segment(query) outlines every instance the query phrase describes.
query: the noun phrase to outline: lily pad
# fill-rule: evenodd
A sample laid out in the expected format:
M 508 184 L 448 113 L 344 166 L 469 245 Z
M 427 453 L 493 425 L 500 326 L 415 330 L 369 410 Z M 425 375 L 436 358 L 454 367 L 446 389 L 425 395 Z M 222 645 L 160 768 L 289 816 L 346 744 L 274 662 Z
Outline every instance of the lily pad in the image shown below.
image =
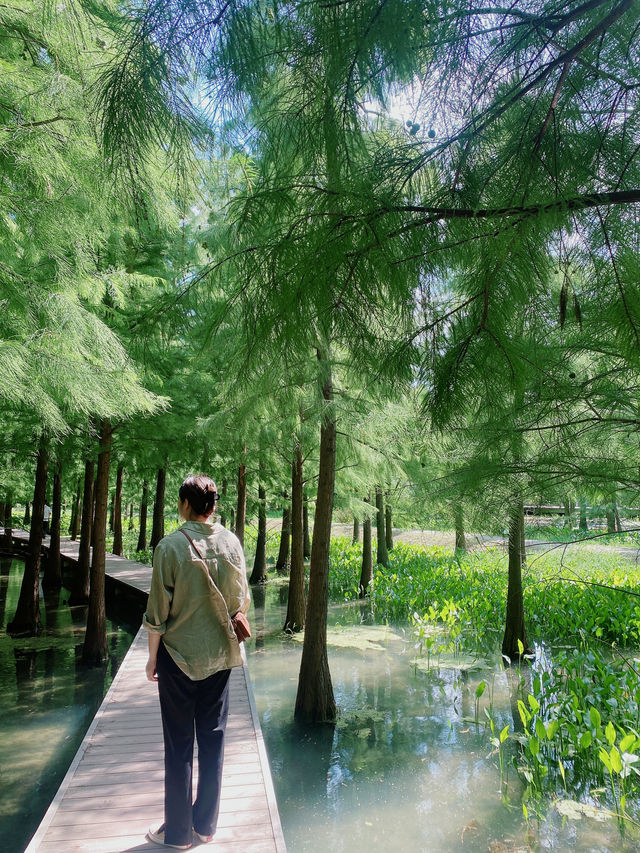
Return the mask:
M 578 820 L 584 817 L 588 817 L 600 822 L 604 822 L 614 815 L 611 812 L 598 808 L 592 805 L 568 799 L 563 799 L 555 801 L 554 805 L 557 811 L 562 815 L 570 819 Z

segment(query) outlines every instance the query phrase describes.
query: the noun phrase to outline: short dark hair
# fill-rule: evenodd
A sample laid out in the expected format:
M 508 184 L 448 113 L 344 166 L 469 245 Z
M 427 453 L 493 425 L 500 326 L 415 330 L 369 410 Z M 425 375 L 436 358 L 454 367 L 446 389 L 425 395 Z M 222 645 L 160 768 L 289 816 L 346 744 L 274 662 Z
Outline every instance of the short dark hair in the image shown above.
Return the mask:
M 215 482 L 206 475 L 203 474 L 199 475 L 191 475 L 186 478 L 180 487 L 179 492 L 179 497 L 181 501 L 187 500 L 195 513 L 198 515 L 209 515 L 214 508 L 215 504 L 219 497 Z

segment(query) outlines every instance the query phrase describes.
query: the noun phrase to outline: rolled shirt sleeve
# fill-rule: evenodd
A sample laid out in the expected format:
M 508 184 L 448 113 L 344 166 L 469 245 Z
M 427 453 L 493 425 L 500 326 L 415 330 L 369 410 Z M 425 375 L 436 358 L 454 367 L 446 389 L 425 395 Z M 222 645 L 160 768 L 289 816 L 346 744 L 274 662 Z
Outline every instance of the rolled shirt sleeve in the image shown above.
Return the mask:
M 143 618 L 143 626 L 149 631 L 160 634 L 165 634 L 167 627 L 167 621 L 171 606 L 175 582 L 175 568 L 173 564 L 173 552 L 165 547 L 162 540 L 154 551 L 151 585 L 146 611 Z

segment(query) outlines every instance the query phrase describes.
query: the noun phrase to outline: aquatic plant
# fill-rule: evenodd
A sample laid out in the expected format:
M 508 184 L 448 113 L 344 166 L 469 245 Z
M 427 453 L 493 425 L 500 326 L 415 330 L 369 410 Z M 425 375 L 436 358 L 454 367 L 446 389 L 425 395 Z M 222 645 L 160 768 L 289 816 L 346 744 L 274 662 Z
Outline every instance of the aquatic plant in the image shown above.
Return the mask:
M 633 563 L 616 554 L 580 552 L 573 554 L 557 549 L 532 558 L 523 579 L 526 622 L 530 639 L 552 643 L 567 641 L 578 643 L 585 637 L 626 647 L 640 645 L 640 577 Z M 450 601 L 457 615 L 461 648 L 471 649 L 495 639 L 503 622 L 506 604 L 506 557 L 498 548 L 462 556 L 449 549 L 397 543 L 389 556 L 389 568 L 375 571 L 370 597 L 377 619 L 404 624 L 416 613 L 429 621 L 429 610 Z M 330 557 L 329 592 L 334 599 L 356 600 L 362 547 L 345 539 L 333 539 Z
M 526 784 L 525 799 L 547 793 L 556 793 L 560 782 L 565 792 L 586 798 L 597 805 L 609 790 L 611 808 L 621 819 L 636 818 L 640 803 L 640 734 L 640 681 L 637 671 L 626 663 L 612 660 L 592 649 L 575 650 L 558 655 L 551 671 L 546 670 L 533 676 L 532 692 L 517 701 L 522 733 L 515 736 L 523 748 L 515 758 L 516 767 Z

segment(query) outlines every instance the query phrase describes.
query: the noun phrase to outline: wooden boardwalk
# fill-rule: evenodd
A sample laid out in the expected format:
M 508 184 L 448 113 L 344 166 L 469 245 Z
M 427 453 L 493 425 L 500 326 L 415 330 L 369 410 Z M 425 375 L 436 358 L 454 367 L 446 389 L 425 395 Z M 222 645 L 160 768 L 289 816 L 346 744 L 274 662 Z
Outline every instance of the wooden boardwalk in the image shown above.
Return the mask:
M 89 853 L 129 853 L 167 849 L 150 842 L 145 836 L 149 827 L 158 825 L 163 820 L 163 745 L 157 687 L 146 680 L 144 669 L 147 655 L 147 632 L 142 628 L 133 642 L 58 791 L 25 853 L 66 853 L 71 850 Z M 220 815 L 214 842 L 207 847 L 194 840 L 194 846 L 222 853 L 286 853 L 285 845 L 267 756 L 245 661 L 244 666 L 232 669 L 230 692 L 230 710 L 225 742 L 225 757 Z M 119 557 L 107 556 L 107 574 L 144 592 L 148 591 L 151 571 L 149 567 Z M 72 559 L 77 556 L 77 543 L 64 541 L 61 552 Z M 194 787 L 197 780 L 197 760 L 194 764 Z

